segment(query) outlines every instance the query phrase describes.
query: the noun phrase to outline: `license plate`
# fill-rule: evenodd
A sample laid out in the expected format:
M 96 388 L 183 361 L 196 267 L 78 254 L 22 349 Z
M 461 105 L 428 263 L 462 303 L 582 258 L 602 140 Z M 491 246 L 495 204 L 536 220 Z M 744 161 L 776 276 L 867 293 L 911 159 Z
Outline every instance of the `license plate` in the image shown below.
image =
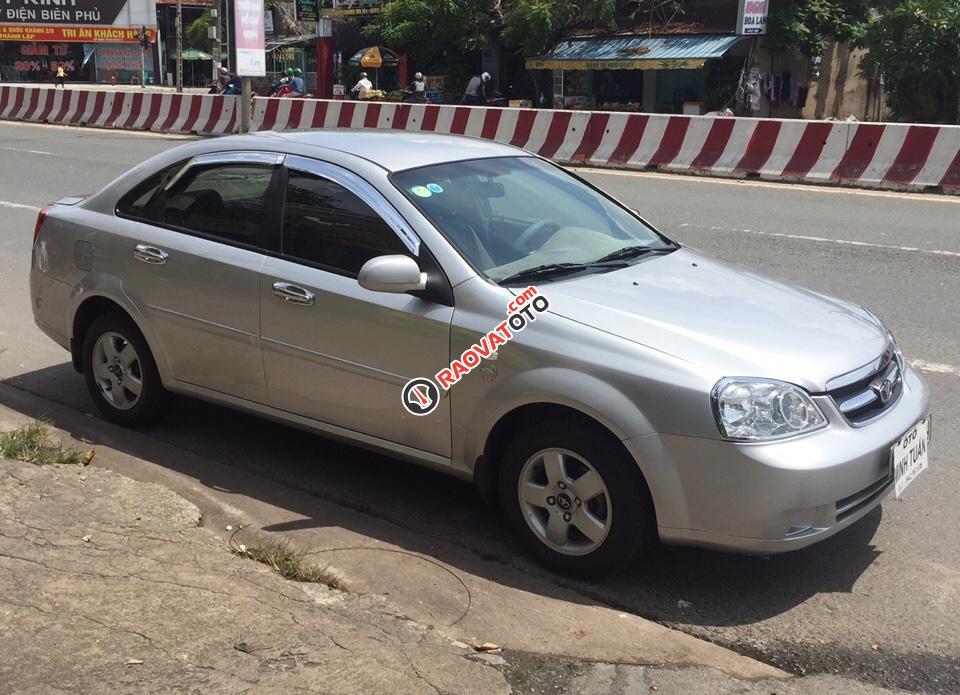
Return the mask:
M 895 483 L 895 497 L 899 499 L 905 488 L 928 466 L 928 450 L 930 430 L 928 417 L 919 422 L 891 446 L 891 458 Z

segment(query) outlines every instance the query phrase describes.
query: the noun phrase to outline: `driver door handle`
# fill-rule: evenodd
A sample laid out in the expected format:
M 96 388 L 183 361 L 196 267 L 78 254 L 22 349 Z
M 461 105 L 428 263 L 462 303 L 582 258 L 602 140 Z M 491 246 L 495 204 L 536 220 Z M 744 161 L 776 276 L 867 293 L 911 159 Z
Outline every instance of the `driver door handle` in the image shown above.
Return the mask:
M 281 298 L 286 301 L 292 303 L 306 305 L 314 305 L 316 296 L 314 292 L 305 288 L 283 281 L 277 281 L 273 283 L 272 290 L 274 295 Z

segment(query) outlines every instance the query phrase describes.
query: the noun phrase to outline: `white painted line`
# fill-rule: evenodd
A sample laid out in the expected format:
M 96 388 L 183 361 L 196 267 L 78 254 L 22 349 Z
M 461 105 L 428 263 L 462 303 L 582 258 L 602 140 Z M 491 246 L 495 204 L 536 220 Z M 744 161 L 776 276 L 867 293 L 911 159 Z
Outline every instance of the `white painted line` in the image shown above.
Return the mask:
M 797 191 L 828 194 L 878 197 L 933 202 L 960 204 L 960 196 L 935 193 L 917 193 L 883 190 L 870 190 L 824 185 L 815 185 L 791 182 L 758 181 L 754 180 L 674 173 L 601 168 L 566 165 L 580 174 L 591 174 L 653 178 L 663 178 L 681 182 L 777 189 L 784 191 Z
M 0 150 L 20 152 L 43 155 L 49 155 L 53 157 L 54 153 L 46 151 L 26 149 L 17 148 L 13 147 L 0 147 Z
M 35 206 L 5 201 L 0 200 L 0 207 L 5 208 L 24 209 L 38 212 L 41 208 Z
M 187 139 L 195 139 L 197 136 L 176 133 L 164 132 L 139 131 L 116 128 L 84 127 L 72 125 L 27 122 L 21 121 L 0 120 L 0 126 L 7 127 L 49 129 L 71 130 L 91 135 L 98 135 L 102 134 L 106 137 L 116 137 L 125 136 L 161 138 L 174 140 Z
M 960 377 L 960 367 L 942 363 L 929 362 L 924 360 L 915 359 L 909 361 L 912 366 L 917 369 L 922 371 Z
M 713 226 L 683 223 L 679 227 L 699 228 L 720 231 L 733 232 L 778 238 L 852 246 L 918 253 L 951 257 L 960 257 L 960 252 L 934 249 L 925 249 L 921 247 L 893 245 L 851 240 L 836 239 L 814 236 L 758 231 L 760 230 L 726 228 L 718 226 Z

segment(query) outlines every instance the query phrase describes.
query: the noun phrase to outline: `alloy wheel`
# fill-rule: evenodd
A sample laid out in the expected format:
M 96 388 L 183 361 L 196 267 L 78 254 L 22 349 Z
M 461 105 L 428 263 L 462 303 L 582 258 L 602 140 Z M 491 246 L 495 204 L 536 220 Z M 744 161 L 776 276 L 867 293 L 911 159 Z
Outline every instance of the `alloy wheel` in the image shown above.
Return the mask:
M 597 549 L 606 539 L 612 523 L 612 510 L 610 498 L 606 485 L 598 471 L 584 458 L 566 449 L 550 448 L 539 451 L 529 458 L 522 468 L 518 483 L 518 497 L 526 523 L 540 541 L 553 550 L 566 555 L 585 555 Z
M 143 375 L 140 359 L 132 343 L 121 334 L 111 331 L 100 336 L 95 344 L 92 357 L 94 377 L 101 395 L 111 405 L 120 410 L 129 410 L 139 402 L 143 386 Z

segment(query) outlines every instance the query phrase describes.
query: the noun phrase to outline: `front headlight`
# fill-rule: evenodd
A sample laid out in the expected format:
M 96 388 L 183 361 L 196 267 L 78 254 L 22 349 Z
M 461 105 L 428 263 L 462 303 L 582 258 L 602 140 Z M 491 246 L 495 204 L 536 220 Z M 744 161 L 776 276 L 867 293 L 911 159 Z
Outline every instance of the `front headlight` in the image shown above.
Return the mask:
M 714 411 L 721 434 L 727 439 L 741 441 L 759 441 L 780 439 L 819 429 L 828 423 L 818 407 L 804 390 L 792 384 L 768 379 L 750 378 L 724 378 L 717 383 L 712 392 Z

